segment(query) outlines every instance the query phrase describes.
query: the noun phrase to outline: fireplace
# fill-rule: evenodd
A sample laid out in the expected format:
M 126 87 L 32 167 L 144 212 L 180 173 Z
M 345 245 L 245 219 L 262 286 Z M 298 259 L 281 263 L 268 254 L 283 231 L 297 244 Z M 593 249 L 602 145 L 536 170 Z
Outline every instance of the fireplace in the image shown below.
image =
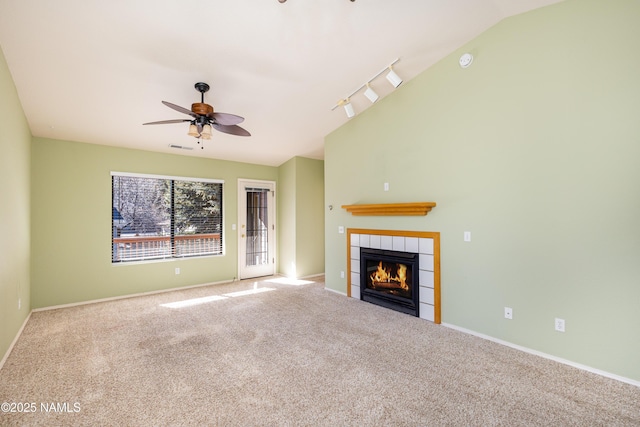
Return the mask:
M 406 252 L 360 247 L 360 296 L 361 300 L 419 317 L 419 254 Z
M 363 275 L 370 276 L 366 272 L 366 264 L 361 271 L 361 249 L 376 249 L 384 251 L 392 251 L 403 252 L 416 255 L 419 261 L 418 265 L 413 265 L 411 273 L 414 287 L 412 302 L 418 301 L 417 308 L 415 315 L 419 318 L 439 324 L 441 320 L 440 299 L 440 234 L 436 232 L 400 230 L 359 229 L 349 228 L 345 231 L 347 235 L 347 296 L 360 300 L 367 299 L 362 297 L 363 292 L 367 289 L 366 282 L 361 281 Z M 382 294 L 367 291 L 368 297 L 374 296 L 378 297 Z M 383 294 L 385 304 L 392 298 Z M 407 261 L 403 258 L 401 265 Z M 377 270 L 379 262 L 375 264 Z

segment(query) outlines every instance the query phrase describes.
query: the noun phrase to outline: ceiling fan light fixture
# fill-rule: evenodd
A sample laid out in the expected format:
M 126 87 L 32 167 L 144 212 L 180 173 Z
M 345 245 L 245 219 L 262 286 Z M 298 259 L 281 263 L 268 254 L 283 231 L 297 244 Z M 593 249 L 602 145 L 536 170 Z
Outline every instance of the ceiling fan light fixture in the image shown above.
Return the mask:
M 197 127 L 194 123 L 190 124 L 188 132 L 188 136 L 199 137 L 200 135 L 198 132 Z
M 389 69 L 389 73 L 386 76 L 387 80 L 396 88 L 404 81 L 394 72 L 392 67 L 390 65 Z
M 205 124 L 202 131 L 201 136 L 203 139 L 210 140 L 212 137 L 212 130 L 211 125 L 207 124 Z

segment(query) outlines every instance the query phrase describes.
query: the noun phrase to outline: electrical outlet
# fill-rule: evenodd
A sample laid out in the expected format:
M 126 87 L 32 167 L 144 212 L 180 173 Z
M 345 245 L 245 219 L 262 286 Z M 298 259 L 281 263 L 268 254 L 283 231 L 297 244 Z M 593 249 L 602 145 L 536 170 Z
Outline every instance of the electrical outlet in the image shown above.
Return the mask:
M 344 234 L 345 230 L 344 231 L 344 226 L 339 226 L 338 229 L 338 233 L 340 234 Z
M 181 271 L 179 267 L 176 267 L 175 270 L 175 274 L 178 275 L 182 272 Z
M 507 319 L 512 319 L 513 317 L 513 315 L 512 308 L 508 307 L 504 307 L 504 317 Z
M 345 278 L 345 272 L 343 271 L 340 272 L 340 277 L 343 278 Z
M 470 242 L 471 240 L 471 232 L 469 231 L 465 231 L 464 234 L 464 241 L 466 242 Z
M 21 298 L 18 298 L 18 310 L 22 309 L 21 308 Z
M 565 319 L 555 318 L 555 330 L 561 332 L 565 332 Z
M 386 182 L 384 184 L 384 191 L 389 191 L 389 184 L 390 183 Z

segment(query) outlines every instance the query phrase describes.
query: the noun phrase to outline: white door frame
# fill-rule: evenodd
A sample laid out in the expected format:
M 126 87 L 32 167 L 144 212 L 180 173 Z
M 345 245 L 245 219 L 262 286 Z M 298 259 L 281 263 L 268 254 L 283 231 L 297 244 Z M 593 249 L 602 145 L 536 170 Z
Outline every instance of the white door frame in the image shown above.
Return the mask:
M 238 278 L 243 279 L 271 275 L 276 273 L 277 250 L 276 239 L 276 200 L 275 196 L 276 186 L 276 181 L 246 179 L 238 178 L 238 226 L 237 230 L 238 252 Z M 250 266 L 246 266 L 247 226 L 246 214 L 247 206 L 246 188 L 268 189 L 271 195 L 268 199 L 267 204 L 268 229 L 267 231 L 268 241 L 268 263 L 263 265 Z

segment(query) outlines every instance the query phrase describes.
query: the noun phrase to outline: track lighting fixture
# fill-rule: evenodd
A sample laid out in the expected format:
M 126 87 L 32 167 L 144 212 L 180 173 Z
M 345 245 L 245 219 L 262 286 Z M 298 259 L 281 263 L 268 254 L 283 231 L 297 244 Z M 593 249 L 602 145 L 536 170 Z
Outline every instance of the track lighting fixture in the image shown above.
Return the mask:
M 379 72 L 365 83 L 359 87 L 346 97 L 341 100 L 334 106 L 330 109 L 333 111 L 339 106 L 344 106 L 348 118 L 354 117 L 355 113 L 354 109 L 349 99 L 361 90 L 365 88 L 364 95 L 368 98 L 371 103 L 375 103 L 379 99 L 379 95 L 370 86 L 371 82 L 387 71 L 386 79 L 396 88 L 404 81 L 395 72 L 392 67 L 400 60 L 396 59 L 384 69 Z

